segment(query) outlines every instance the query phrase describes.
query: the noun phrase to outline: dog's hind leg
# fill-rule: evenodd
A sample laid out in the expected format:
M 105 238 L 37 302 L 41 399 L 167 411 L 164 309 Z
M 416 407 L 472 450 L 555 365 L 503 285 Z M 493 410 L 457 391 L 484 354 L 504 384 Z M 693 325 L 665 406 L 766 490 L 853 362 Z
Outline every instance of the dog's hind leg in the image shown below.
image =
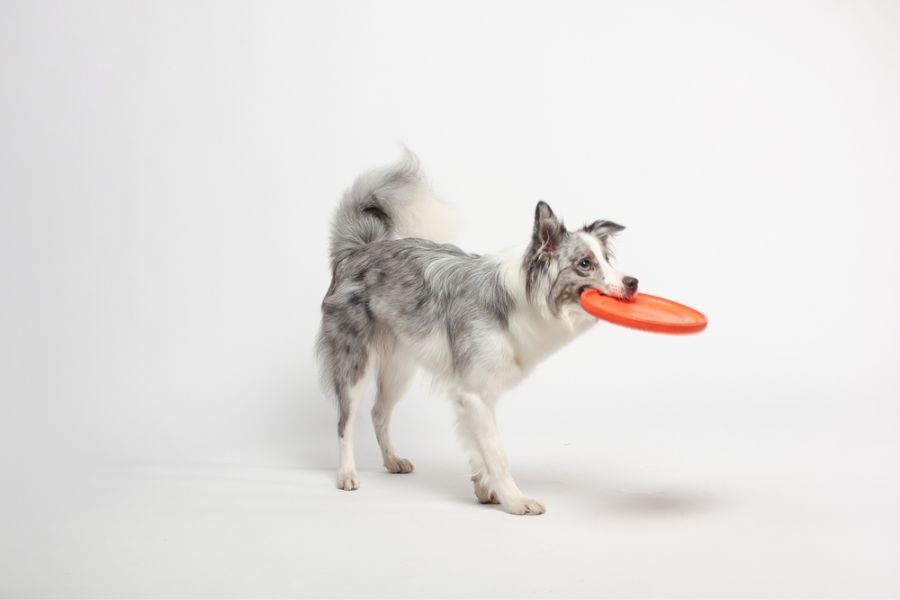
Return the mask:
M 364 373 L 354 384 L 344 387 L 338 394 L 340 413 L 338 428 L 340 455 L 340 464 L 337 481 L 337 487 L 347 491 L 356 490 L 359 486 L 359 478 L 356 470 L 353 439 L 356 414 L 361 397 L 363 393 L 367 378 Z
M 372 350 L 370 346 L 372 331 L 371 325 L 364 310 L 356 304 L 343 302 L 329 295 L 323 303 L 323 320 L 318 342 L 318 352 L 322 379 L 333 391 L 337 400 L 339 411 L 338 431 L 340 455 L 340 464 L 337 481 L 337 487 L 344 490 L 356 490 L 359 486 L 359 478 L 356 470 L 353 447 L 353 436 L 356 413 L 366 382 Z
M 397 456 L 392 444 L 390 433 L 390 423 L 394 407 L 408 388 L 415 370 L 415 364 L 405 352 L 393 346 L 380 352 L 377 379 L 377 393 L 375 403 L 372 409 L 372 418 L 377 440 L 381 449 L 385 468 L 392 473 L 409 473 L 413 471 L 413 465 L 409 460 Z
M 338 420 L 338 442 L 341 464 L 338 470 L 337 487 L 343 490 L 356 490 L 359 486 L 359 476 L 356 472 L 356 462 L 353 456 L 353 431 L 356 420 L 356 411 L 365 388 L 371 355 L 369 344 L 370 332 L 363 324 L 357 325 L 348 311 L 337 309 L 325 299 L 325 312 L 319 337 L 319 367 L 322 373 L 322 380 L 330 385 L 337 400 L 340 416 Z

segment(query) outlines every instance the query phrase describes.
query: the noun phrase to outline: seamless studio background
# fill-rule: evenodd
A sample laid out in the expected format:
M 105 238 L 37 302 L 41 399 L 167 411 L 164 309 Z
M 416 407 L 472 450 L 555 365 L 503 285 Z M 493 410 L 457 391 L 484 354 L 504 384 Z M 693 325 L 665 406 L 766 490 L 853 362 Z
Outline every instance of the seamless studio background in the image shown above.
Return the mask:
M 886 597 L 900 595 L 900 382 L 899 377 L 900 5 L 894 2 L 286 3 L 18 2 L 0 2 L 0 402 L 0 594 L 5 596 L 630 597 Z M 548 361 L 500 403 L 500 424 L 515 475 L 526 492 L 548 503 L 546 516 L 521 519 L 475 503 L 448 403 L 420 379 L 396 411 L 394 441 L 418 468 L 410 477 L 384 473 L 364 406 L 356 440 L 362 487 L 352 495 L 334 489 L 336 413 L 318 389 L 312 350 L 322 296 L 329 282 L 326 231 L 335 202 L 360 171 L 398 158 L 402 142 L 418 153 L 437 193 L 454 206 L 462 223 L 458 243 L 471 252 L 490 252 L 527 242 L 535 201 L 543 198 L 571 225 L 605 217 L 627 225 L 616 246 L 620 267 L 641 279 L 642 289 L 699 307 L 711 318 L 707 332 L 688 338 L 658 336 L 601 324 Z

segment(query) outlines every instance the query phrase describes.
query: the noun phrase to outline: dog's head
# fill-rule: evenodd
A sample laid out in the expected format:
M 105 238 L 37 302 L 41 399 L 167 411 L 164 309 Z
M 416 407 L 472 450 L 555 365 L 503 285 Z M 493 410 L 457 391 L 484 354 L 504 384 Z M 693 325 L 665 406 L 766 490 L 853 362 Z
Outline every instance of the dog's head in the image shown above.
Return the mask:
M 625 228 L 610 221 L 598 220 L 576 231 L 568 231 L 546 202 L 540 201 L 536 206 L 532 239 L 525 257 L 526 289 L 529 296 L 534 301 L 544 301 L 553 313 L 559 315 L 563 308 L 572 303 L 577 304 L 582 290 L 594 288 L 607 295 L 626 300 L 632 299 L 637 292 L 638 282 L 636 278 L 624 275 L 610 264 L 609 238 Z

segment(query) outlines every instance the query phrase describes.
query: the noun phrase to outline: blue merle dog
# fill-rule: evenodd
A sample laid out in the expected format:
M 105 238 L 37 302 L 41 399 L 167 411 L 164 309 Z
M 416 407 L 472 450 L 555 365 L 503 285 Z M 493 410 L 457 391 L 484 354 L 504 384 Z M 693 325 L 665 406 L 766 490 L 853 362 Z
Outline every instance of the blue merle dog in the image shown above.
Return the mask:
M 430 374 L 449 396 L 458 412 L 459 429 L 469 454 L 475 494 L 481 503 L 498 503 L 512 514 L 542 514 L 545 505 L 523 494 L 513 479 L 496 427 L 495 406 L 500 394 L 522 380 L 540 361 L 597 322 L 579 307 L 580 292 L 593 287 L 608 295 L 628 299 L 637 294 L 637 280 L 611 267 L 608 239 L 624 227 L 602 219 L 570 232 L 543 200 L 536 205 L 532 235 L 519 251 L 496 255 L 475 255 L 443 242 L 450 217 L 445 205 L 434 199 L 414 157 L 409 152 L 399 164 L 361 175 L 344 195 L 332 223 L 330 256 L 333 279 L 322 303 L 322 321 L 317 347 L 323 384 L 339 405 L 340 466 L 336 485 L 343 490 L 356 490 L 359 485 L 353 450 L 354 421 L 364 384 L 374 374 L 378 392 L 371 414 L 386 469 L 393 473 L 411 473 L 413 463 L 397 454 L 390 439 L 390 416 L 418 366 Z

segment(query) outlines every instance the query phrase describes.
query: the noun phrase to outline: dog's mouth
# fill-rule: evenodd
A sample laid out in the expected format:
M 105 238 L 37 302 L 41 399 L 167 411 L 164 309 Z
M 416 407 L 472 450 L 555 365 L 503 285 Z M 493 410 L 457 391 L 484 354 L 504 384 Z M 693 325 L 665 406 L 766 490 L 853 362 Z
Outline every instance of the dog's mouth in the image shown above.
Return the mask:
M 636 291 L 628 290 L 619 290 L 618 289 L 614 290 L 617 293 L 607 294 L 621 301 L 628 302 L 633 302 L 637 293 Z
M 606 291 L 590 286 L 586 285 L 579 288 L 578 293 L 579 298 L 586 291 L 591 290 L 595 290 L 602 295 L 608 296 L 624 302 L 633 302 L 637 293 L 636 289 L 633 291 L 625 289 L 614 288 L 610 288 Z

